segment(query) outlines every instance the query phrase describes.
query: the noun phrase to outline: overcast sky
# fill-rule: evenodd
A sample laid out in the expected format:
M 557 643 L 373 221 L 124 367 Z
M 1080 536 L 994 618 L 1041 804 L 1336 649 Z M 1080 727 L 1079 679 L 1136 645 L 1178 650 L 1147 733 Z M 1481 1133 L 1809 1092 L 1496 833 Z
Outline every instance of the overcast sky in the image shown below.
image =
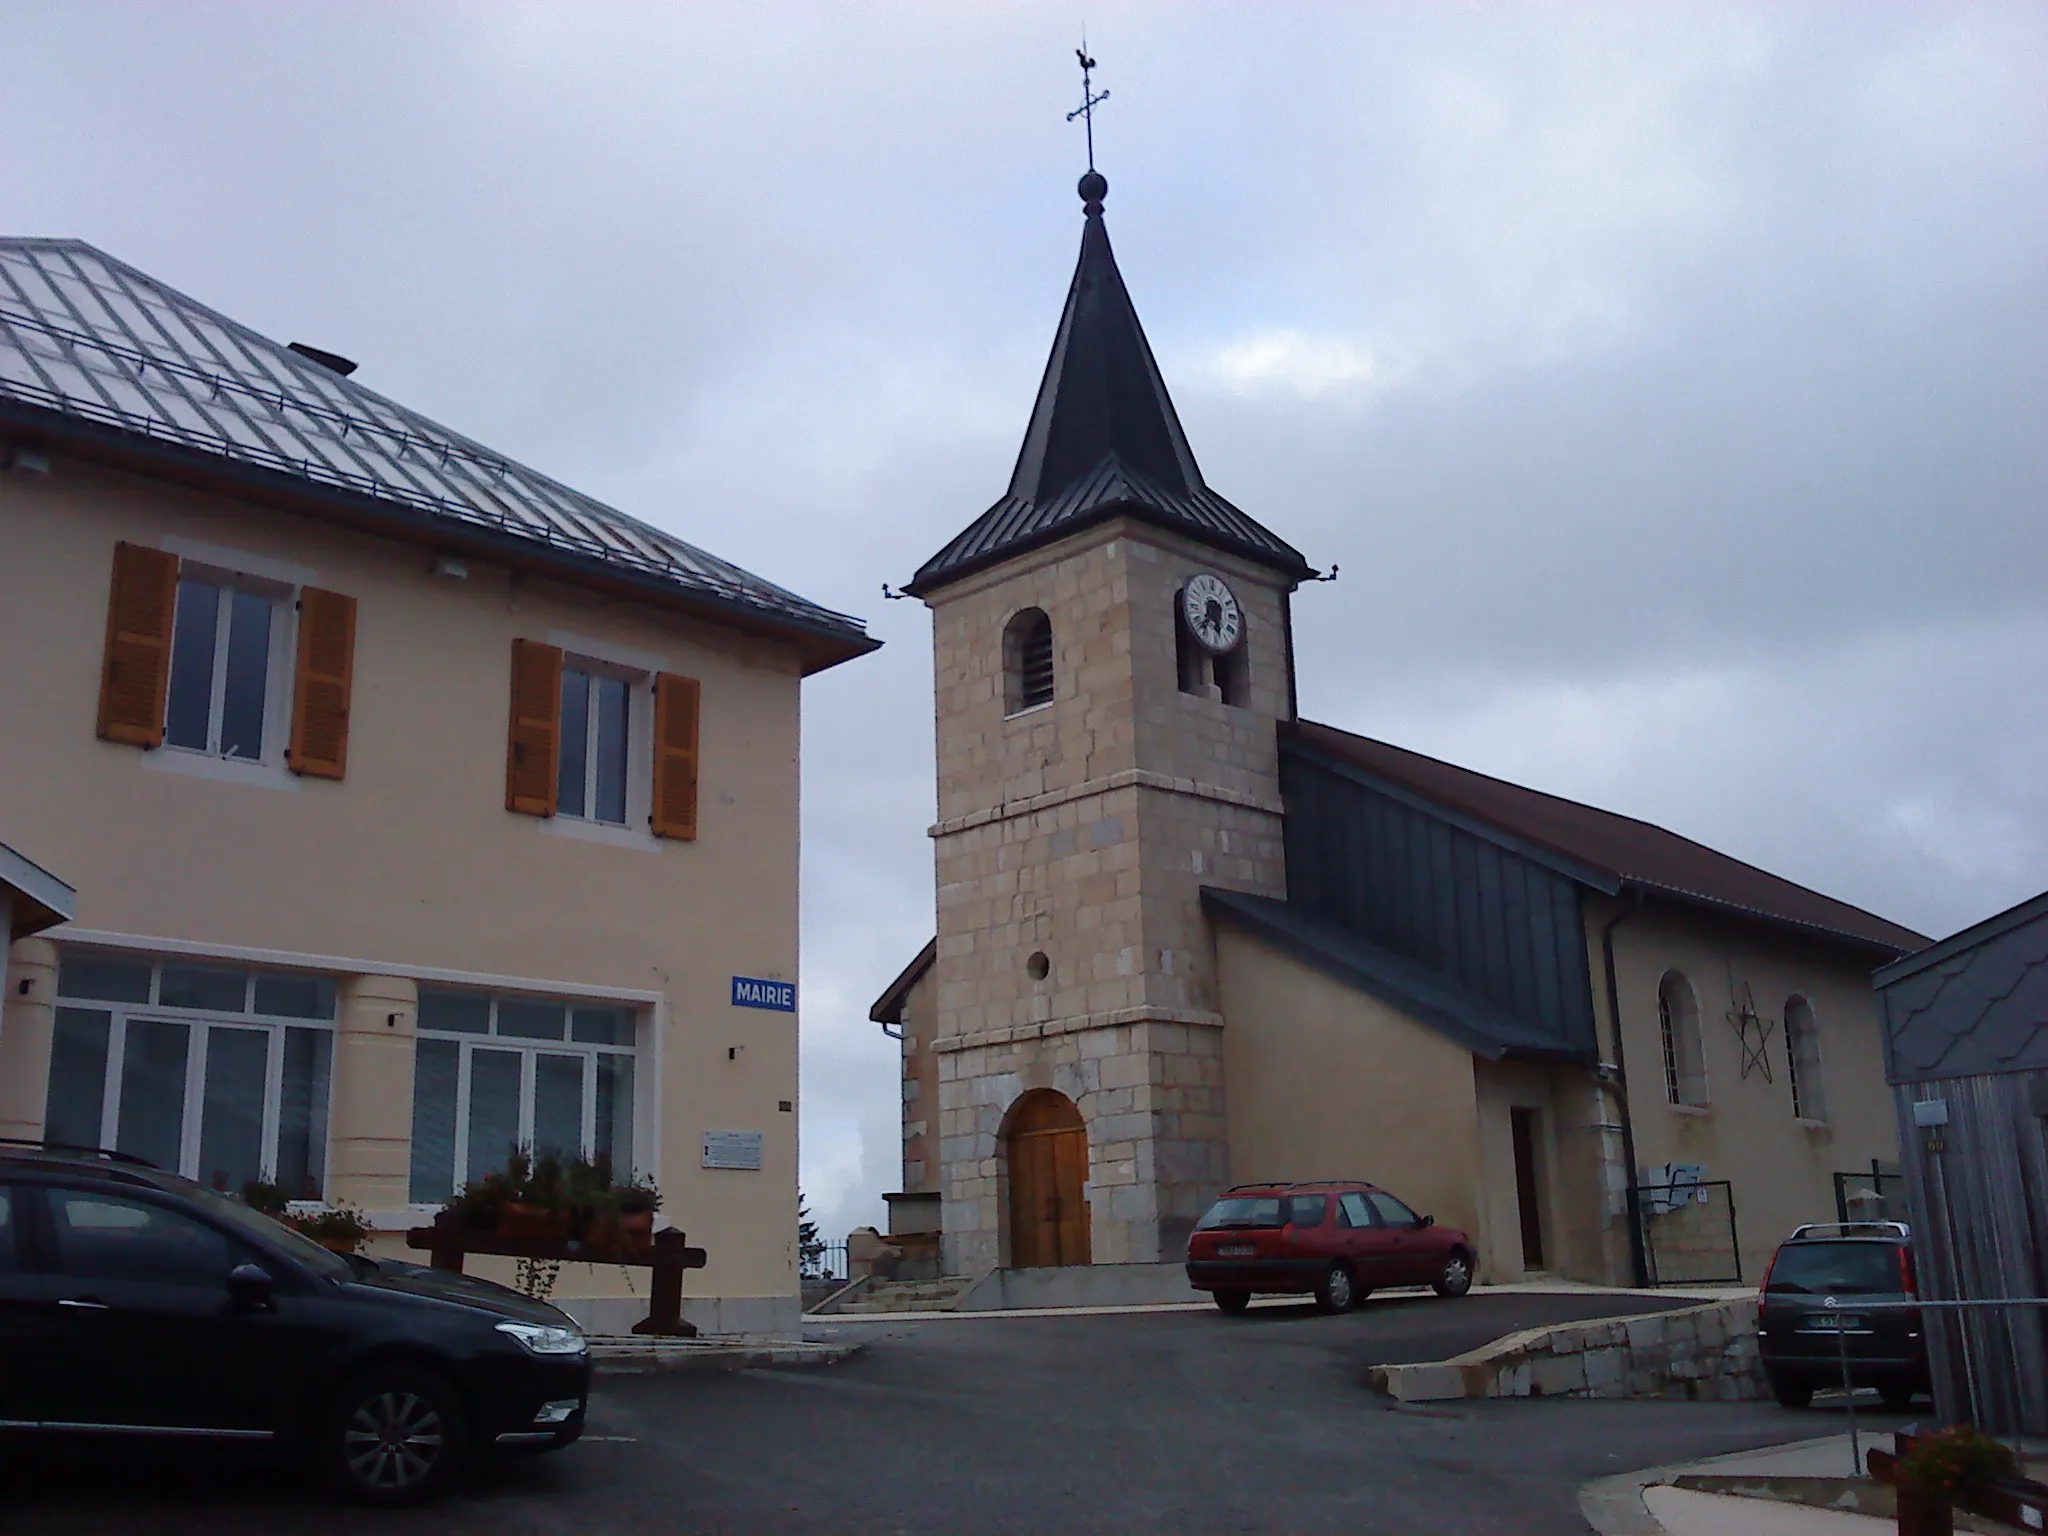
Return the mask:
M 1342 578 L 1296 599 L 1303 714 L 1662 824 L 1930 934 L 1942 935 L 2048 886 L 2048 523 L 2048 7 L 2028 5 L 1127 5 L 1088 0 L 1111 236 L 1208 482 Z M 930 635 L 924 608 L 879 598 L 1004 490 L 1080 239 L 1077 7 L 171 4 L 12 0 L 0 13 L 0 224 L 7 233 L 82 237 L 264 332 L 358 358 L 365 384 L 870 625 L 886 648 L 805 688 L 803 1184 L 828 1234 L 883 1217 L 878 1193 L 898 1186 L 896 1057 L 865 1009 L 933 931 Z

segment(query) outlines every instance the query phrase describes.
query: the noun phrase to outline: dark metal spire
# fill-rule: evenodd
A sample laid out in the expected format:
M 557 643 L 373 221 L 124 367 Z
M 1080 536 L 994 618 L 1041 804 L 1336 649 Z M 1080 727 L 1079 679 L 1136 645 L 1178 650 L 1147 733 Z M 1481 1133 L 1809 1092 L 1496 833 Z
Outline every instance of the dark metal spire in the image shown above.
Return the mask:
M 1083 103 L 1073 113 L 1089 124 L 1089 165 L 1077 188 L 1085 208 L 1080 255 L 1008 493 L 920 569 L 905 592 L 921 597 L 947 582 L 1111 517 L 1133 516 L 1257 561 L 1298 581 L 1316 574 L 1298 552 L 1205 485 L 1114 258 L 1102 213 L 1109 183 L 1093 164 L 1092 111 L 1109 93 L 1093 93 L 1089 74 L 1096 65 L 1084 47 L 1076 52 L 1084 75 Z

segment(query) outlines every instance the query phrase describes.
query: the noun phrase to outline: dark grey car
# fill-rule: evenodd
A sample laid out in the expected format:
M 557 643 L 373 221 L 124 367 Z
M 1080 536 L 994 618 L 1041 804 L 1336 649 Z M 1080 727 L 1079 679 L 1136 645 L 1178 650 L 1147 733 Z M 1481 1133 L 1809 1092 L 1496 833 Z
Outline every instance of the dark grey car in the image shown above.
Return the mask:
M 1850 1386 L 1877 1388 L 1887 1408 L 1903 1410 L 1915 1394 L 1931 1391 L 1921 1314 L 1916 1307 L 1872 1305 L 1916 1300 L 1910 1230 L 1899 1222 L 1864 1222 L 1803 1225 L 1778 1249 L 1767 1272 L 1760 1300 L 1759 1338 L 1762 1361 L 1778 1401 L 1789 1407 L 1806 1407 L 1815 1391 L 1842 1385 L 1845 1355 Z

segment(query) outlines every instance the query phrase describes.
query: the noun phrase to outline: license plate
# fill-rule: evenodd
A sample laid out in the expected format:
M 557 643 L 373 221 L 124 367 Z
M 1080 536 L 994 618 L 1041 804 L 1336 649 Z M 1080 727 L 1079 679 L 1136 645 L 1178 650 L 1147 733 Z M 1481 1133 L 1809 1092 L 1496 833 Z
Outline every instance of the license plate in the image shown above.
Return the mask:
M 1255 1256 L 1257 1250 L 1255 1245 L 1249 1244 L 1219 1245 L 1216 1251 L 1218 1256 L 1222 1258 L 1242 1258 Z
M 1815 1331 L 1844 1331 L 1858 1329 L 1863 1326 L 1864 1320 L 1860 1315 L 1835 1314 L 1815 1314 L 1806 1319 L 1806 1328 Z

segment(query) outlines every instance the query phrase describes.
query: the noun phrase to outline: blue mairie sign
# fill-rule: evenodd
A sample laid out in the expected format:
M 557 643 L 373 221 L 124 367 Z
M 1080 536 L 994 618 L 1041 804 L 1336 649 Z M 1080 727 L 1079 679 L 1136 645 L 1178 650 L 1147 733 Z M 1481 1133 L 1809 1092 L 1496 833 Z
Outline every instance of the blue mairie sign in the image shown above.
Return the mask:
M 796 984 L 792 982 L 733 976 L 732 981 L 731 1006 L 789 1012 L 796 1012 Z

